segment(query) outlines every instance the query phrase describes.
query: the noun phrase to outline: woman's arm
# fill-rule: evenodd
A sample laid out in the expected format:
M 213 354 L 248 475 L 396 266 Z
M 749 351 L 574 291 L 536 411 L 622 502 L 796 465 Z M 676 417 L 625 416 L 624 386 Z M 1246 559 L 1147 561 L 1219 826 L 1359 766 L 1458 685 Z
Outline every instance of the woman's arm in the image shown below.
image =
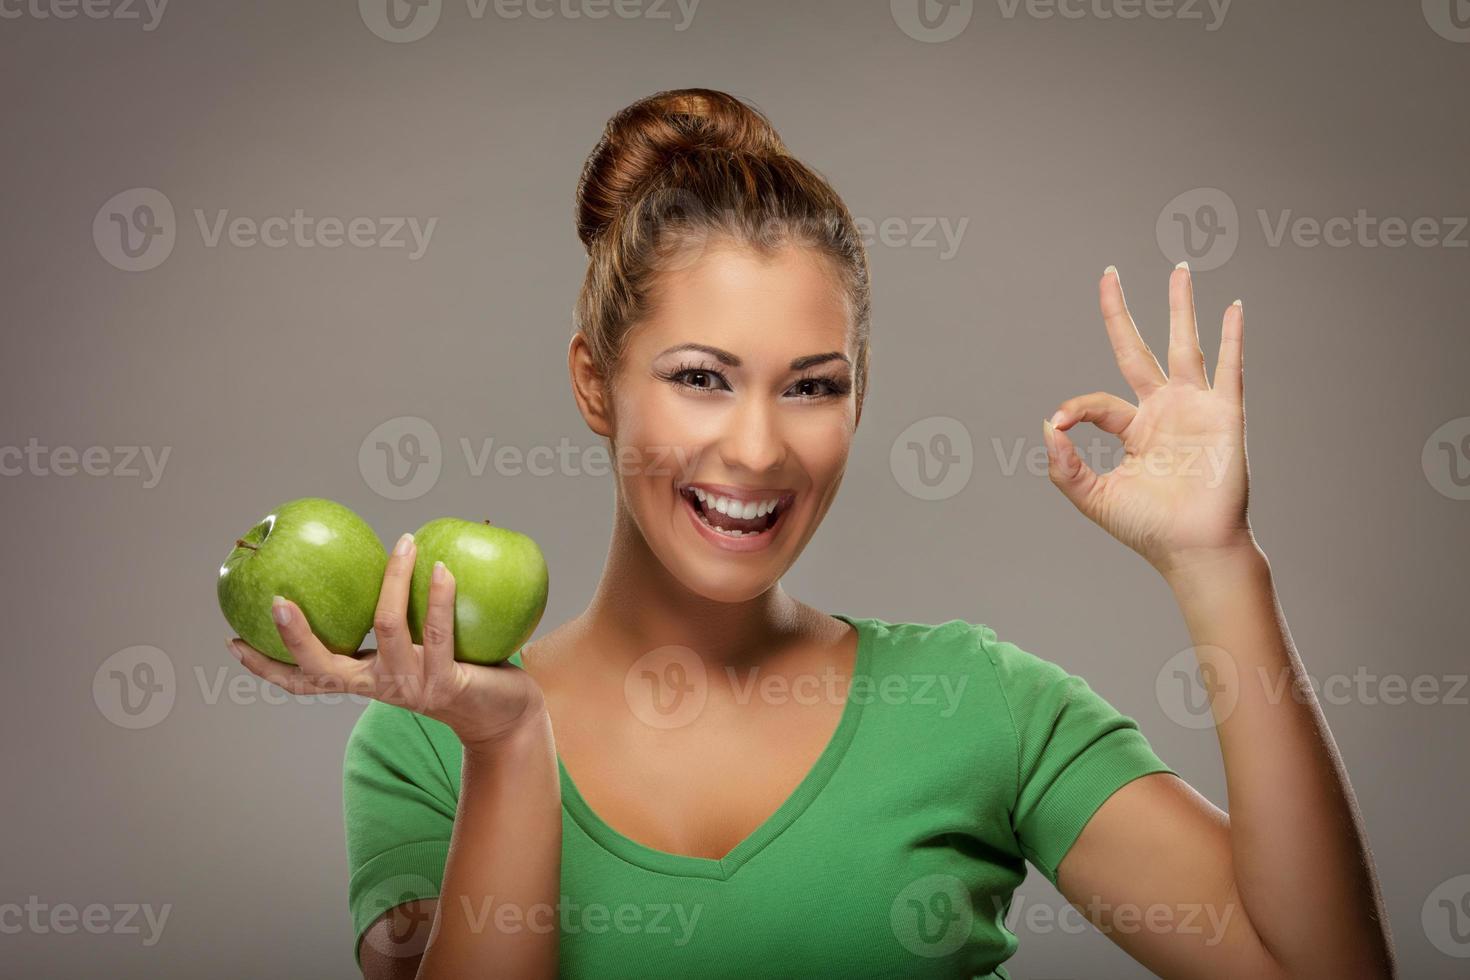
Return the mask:
M 1145 776 L 1121 788 L 1096 812 L 1058 868 L 1058 887 L 1072 903 L 1145 966 L 1168 977 L 1392 977 L 1394 972 L 1391 937 L 1348 777 L 1288 634 L 1266 558 L 1255 542 L 1246 514 L 1248 474 L 1245 456 L 1242 370 L 1243 310 L 1238 304 L 1226 312 L 1214 387 L 1207 381 L 1196 331 L 1190 274 L 1182 267 L 1171 277 L 1169 374 L 1167 378 L 1137 333 L 1113 269 L 1103 276 L 1100 301 L 1119 365 L 1140 400 L 1138 407 L 1102 392 L 1068 401 L 1046 425 L 1052 480 L 1084 514 L 1142 554 L 1160 571 L 1179 602 L 1210 694 L 1226 773 L 1230 815 L 1225 814 L 1172 774 Z M 1123 438 L 1126 463 L 1104 476 L 1089 470 L 1062 431 L 1086 420 Z
M 557 973 L 561 837 L 560 790 L 550 722 L 544 708 L 527 719 L 514 733 L 486 746 L 465 746 L 459 801 L 442 887 L 422 960 L 416 972 L 398 972 L 402 962 L 379 951 L 369 955 L 369 934 L 364 935 L 362 963 L 365 978 L 417 977 L 421 980 L 488 975 L 510 978 L 553 978 Z
M 366 930 L 359 945 L 364 975 L 372 980 L 413 977 L 450 980 L 483 975 L 529 980 L 556 977 L 559 928 L 561 813 L 559 774 L 550 721 L 541 690 L 526 671 L 505 665 L 473 665 L 453 660 L 455 578 L 440 562 L 431 573 L 422 644 L 413 644 L 407 622 L 407 604 L 417 551 L 411 535 L 402 535 L 388 561 L 373 625 L 380 648 L 351 658 L 330 653 L 313 633 L 301 609 L 286 596 L 273 601 L 273 619 L 296 665 L 278 662 L 236 640 L 228 646 L 251 672 L 293 694 L 354 693 L 401 707 L 449 725 L 463 746 L 461 788 L 438 902 L 397 905 Z M 434 923 L 425 938 L 422 925 L 432 911 Z

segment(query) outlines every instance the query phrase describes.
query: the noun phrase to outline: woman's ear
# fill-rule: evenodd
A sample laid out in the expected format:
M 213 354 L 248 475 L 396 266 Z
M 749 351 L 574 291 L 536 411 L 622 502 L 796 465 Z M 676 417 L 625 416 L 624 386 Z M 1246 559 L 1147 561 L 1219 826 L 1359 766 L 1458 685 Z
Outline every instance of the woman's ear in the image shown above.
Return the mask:
M 592 431 L 601 436 L 610 437 L 613 432 L 610 393 L 592 358 L 590 347 L 583 333 L 579 330 L 574 333 L 568 350 L 568 366 L 574 397 L 584 420 Z

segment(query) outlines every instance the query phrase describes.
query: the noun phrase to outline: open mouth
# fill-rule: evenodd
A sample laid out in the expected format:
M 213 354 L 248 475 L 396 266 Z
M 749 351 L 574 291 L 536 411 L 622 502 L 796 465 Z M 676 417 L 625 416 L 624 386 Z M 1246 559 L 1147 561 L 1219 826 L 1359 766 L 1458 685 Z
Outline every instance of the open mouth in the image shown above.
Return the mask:
M 794 494 L 786 494 L 759 500 L 745 500 L 722 496 L 696 486 L 679 487 L 679 493 L 690 506 L 699 521 L 715 533 L 734 539 L 759 537 L 768 534 L 775 528 L 794 499 Z

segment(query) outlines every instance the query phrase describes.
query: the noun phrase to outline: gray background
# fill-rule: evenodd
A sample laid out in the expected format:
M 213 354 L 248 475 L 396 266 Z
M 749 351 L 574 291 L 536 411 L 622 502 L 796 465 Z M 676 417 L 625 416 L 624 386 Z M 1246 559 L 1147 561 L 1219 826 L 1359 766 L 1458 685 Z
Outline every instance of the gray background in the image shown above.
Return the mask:
M 596 447 L 568 392 L 564 354 L 584 259 L 570 222 L 575 177 L 609 114 L 639 96 L 685 84 L 725 88 L 764 107 L 793 151 L 832 180 L 855 214 L 897 229 L 870 248 L 875 298 L 873 384 L 842 493 L 785 587 L 828 610 L 917 622 L 967 617 L 1080 674 L 1139 723 L 1164 758 L 1219 805 L 1227 803 L 1215 735 L 1175 722 L 1155 678 L 1189 640 L 1168 592 L 1151 568 L 1077 515 L 1040 472 L 1005 465 L 1012 450 L 1040 446 L 1040 421 L 1065 397 L 1102 388 L 1124 395 L 1096 309 L 1095 277 L 1116 262 L 1147 340 L 1164 349 L 1167 250 L 1155 226 L 1175 197 L 1218 187 L 1238 209 L 1229 261 L 1196 275 L 1204 343 L 1213 365 L 1221 309 L 1245 299 L 1254 521 L 1312 675 L 1429 678 L 1448 694 L 1465 672 L 1467 502 L 1420 458 L 1437 427 L 1470 416 L 1466 328 L 1470 250 L 1460 246 L 1270 243 L 1258 213 L 1441 220 L 1470 214 L 1464 96 L 1470 83 L 1470 46 L 1448 27 L 1448 3 L 1237 2 L 1218 26 L 1186 17 L 1068 18 L 982 1 L 957 37 L 935 44 L 906 34 L 904 3 L 704 1 L 692 17 L 512 18 L 446 1 L 434 30 L 411 44 L 382 40 L 351 2 L 169 5 L 160 21 L 39 17 L 32 6 L 0 21 L 0 81 L 4 81 L 2 446 L 144 447 L 171 453 L 157 486 L 123 472 L 66 476 L 29 466 L 0 480 L 6 527 L 0 607 L 7 636 L 0 731 L 6 826 L 0 902 L 170 904 L 161 942 L 118 931 L 5 935 L 5 972 L 34 977 L 353 976 L 340 805 L 340 754 L 361 704 L 270 703 L 258 683 L 217 690 L 243 672 L 225 655 L 213 574 L 234 538 L 280 500 L 318 493 L 354 506 L 388 540 L 436 515 L 484 516 L 532 534 L 546 550 L 554 584 L 542 631 L 579 612 L 597 579 L 609 529 L 611 482 L 605 475 L 472 473 L 460 444 Z M 1470 712 L 1465 691 L 1426 705 L 1353 695 L 1325 706 L 1366 817 L 1406 977 L 1462 976 L 1470 949 L 1421 916 L 1433 890 L 1470 871 L 1463 772 Z M 206 246 L 193 215 L 288 216 L 297 208 L 314 217 L 438 217 L 428 250 L 415 262 L 406 249 Z M 160 190 L 176 210 L 174 250 L 148 272 L 116 269 L 91 234 L 103 202 L 134 187 Z M 427 419 L 443 442 L 438 482 L 411 500 L 389 500 L 358 453 L 375 425 L 406 416 Z M 1041 978 L 1146 976 L 1092 929 L 1026 926 L 1012 975 Z M 949 416 L 970 439 L 971 479 L 939 500 L 921 500 L 889 451 L 905 428 Z M 143 729 L 114 724 L 104 660 L 138 645 L 158 648 L 173 672 L 173 706 Z M 930 219 L 968 223 L 955 255 L 921 241 Z M 1061 910 L 1062 900 L 1034 871 L 1017 904 Z

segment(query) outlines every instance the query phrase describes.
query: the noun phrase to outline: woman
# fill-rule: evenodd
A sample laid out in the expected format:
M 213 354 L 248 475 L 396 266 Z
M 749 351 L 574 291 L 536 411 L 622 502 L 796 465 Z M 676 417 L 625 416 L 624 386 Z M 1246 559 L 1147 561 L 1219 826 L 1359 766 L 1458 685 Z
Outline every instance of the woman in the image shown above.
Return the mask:
M 693 89 L 659 93 L 616 114 L 586 163 L 577 192 L 577 229 L 590 257 L 568 360 L 573 392 L 585 422 L 617 451 L 616 518 L 606 569 L 586 611 L 493 668 L 452 661 L 454 580 L 436 565 L 421 647 L 408 638 L 404 616 L 415 542 L 404 534 L 388 562 L 375 627 L 380 650 L 355 659 L 328 655 L 288 597 L 275 600 L 275 617 L 296 669 L 234 644 L 246 668 L 294 693 L 352 689 L 376 698 L 356 724 L 345 762 L 345 805 L 359 961 L 366 977 L 1001 976 L 1017 942 L 1003 922 L 1028 860 L 1140 964 L 1166 977 L 1381 977 L 1393 973 L 1391 943 L 1350 786 L 1276 604 L 1269 567 L 1248 523 L 1242 387 L 1242 306 L 1227 309 L 1213 384 L 1197 338 L 1188 268 L 1171 274 L 1168 376 L 1138 335 L 1111 266 L 1099 282 L 1107 335 L 1138 405 L 1101 392 L 1066 400 L 1043 426 L 1053 483 L 1087 516 L 1150 561 L 1176 594 L 1206 676 L 1233 678 L 1231 705 L 1214 704 L 1232 811 L 1227 817 L 1160 761 L 1136 726 L 1076 677 L 963 619 L 930 626 L 828 614 L 788 596 L 780 584 L 837 495 L 868 378 L 869 287 L 865 255 L 850 214 L 824 179 L 791 157 L 763 115 L 724 92 Z M 1085 421 L 1121 438 L 1129 461 L 1104 476 L 1087 468 L 1064 432 Z M 837 677 L 835 696 L 769 696 Z M 917 697 L 923 680 L 953 698 Z M 1283 676 L 1304 696 L 1277 698 Z

